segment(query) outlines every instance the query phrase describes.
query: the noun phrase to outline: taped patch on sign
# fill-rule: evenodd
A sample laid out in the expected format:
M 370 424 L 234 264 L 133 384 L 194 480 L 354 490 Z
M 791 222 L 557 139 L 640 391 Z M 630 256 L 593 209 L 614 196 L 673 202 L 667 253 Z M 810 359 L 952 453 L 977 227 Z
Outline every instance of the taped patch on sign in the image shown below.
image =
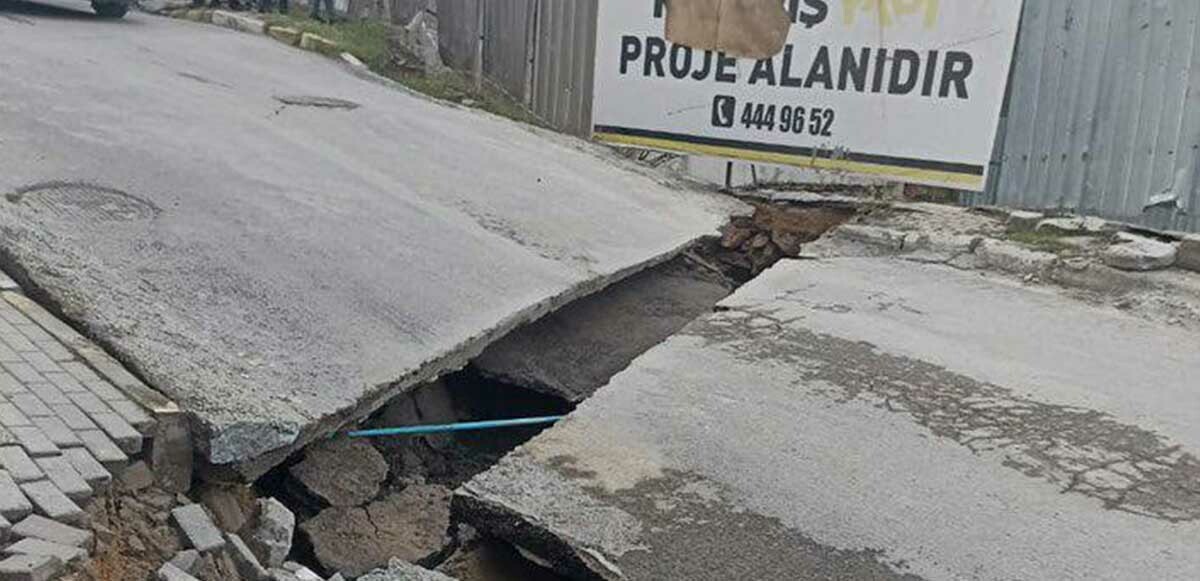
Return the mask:
M 730 56 L 757 59 L 769 58 L 782 51 L 792 22 L 780 0 L 667 0 L 665 35 L 670 42 L 695 49 L 721 51 Z

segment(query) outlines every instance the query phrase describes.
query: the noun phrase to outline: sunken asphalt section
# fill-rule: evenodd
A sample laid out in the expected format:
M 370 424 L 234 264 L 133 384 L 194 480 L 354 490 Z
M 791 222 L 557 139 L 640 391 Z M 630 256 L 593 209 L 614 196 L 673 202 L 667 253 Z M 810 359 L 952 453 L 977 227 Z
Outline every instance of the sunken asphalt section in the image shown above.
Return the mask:
M 213 464 L 235 467 L 252 478 L 301 445 L 372 409 L 400 389 L 462 364 L 491 340 L 518 324 L 671 255 L 699 236 L 714 234 L 730 209 L 728 202 L 662 185 L 594 146 L 477 112 L 448 106 L 353 77 L 333 62 L 262 37 L 135 13 L 120 23 L 100 21 L 80 12 L 0 19 L 0 141 L 0 254 L 7 269 L 192 415 L 198 450 Z M 351 101 L 357 109 L 290 106 L 275 98 L 307 95 Z
M 1200 356 L 1199 337 L 998 278 L 886 258 L 783 261 L 721 303 L 720 311 L 696 321 L 639 358 L 564 421 L 537 437 L 458 490 L 455 510 L 472 524 L 538 554 L 579 578 L 698 581 L 734 579 L 973 580 L 1185 580 L 1200 572 Z

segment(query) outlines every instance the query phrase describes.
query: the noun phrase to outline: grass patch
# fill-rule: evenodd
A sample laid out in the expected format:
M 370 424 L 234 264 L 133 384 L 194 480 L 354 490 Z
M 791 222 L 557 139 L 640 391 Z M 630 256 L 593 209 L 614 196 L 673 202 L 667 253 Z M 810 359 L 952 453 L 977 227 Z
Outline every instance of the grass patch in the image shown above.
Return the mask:
M 408 70 L 397 65 L 392 57 L 389 39 L 389 25 L 374 19 L 357 19 L 325 23 L 308 18 L 307 13 L 299 7 L 293 7 L 290 13 L 262 15 L 269 26 L 283 26 L 318 35 L 339 44 L 340 49 L 355 56 L 374 72 L 398 82 L 413 90 L 435 98 L 454 102 L 480 109 L 521 122 L 541 126 L 546 126 L 521 103 L 492 83 L 486 81 L 481 90 L 476 91 L 470 75 L 450 69 L 434 74 Z
M 1078 248 L 1062 240 L 1065 236 L 1059 233 L 1043 231 L 1030 231 L 1026 232 L 1015 232 L 1007 235 L 1007 239 L 1033 248 L 1039 250 L 1054 253 L 1066 253 L 1078 251 Z
M 381 21 L 370 19 L 359 19 L 340 21 L 330 24 L 308 18 L 303 9 L 297 6 L 287 14 L 265 14 L 261 16 L 269 26 L 282 26 L 317 35 L 337 43 L 343 51 L 352 54 L 373 70 L 380 70 L 388 66 L 391 59 L 388 42 L 388 26 Z

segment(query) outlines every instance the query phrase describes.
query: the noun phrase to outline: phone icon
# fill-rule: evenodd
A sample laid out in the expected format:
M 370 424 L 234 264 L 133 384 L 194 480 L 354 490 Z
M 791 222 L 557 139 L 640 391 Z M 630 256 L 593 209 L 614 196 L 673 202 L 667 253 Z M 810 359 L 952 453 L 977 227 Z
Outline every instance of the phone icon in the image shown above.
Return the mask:
M 732 127 L 734 123 L 736 106 L 736 101 L 735 97 L 727 95 L 718 95 L 714 97 L 712 111 L 712 125 L 716 127 Z

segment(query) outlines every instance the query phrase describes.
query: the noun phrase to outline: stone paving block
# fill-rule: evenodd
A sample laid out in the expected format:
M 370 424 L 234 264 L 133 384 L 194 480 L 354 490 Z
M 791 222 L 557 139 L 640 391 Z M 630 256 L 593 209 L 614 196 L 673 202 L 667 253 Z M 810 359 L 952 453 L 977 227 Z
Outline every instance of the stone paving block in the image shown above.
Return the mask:
M 102 400 L 107 401 L 118 401 L 127 399 L 125 395 L 107 381 L 100 379 L 83 382 L 86 388 Z
M 135 455 L 141 452 L 143 445 L 143 436 L 131 425 L 118 415 L 114 413 L 91 413 L 91 418 L 126 454 Z
M 101 430 L 83 430 L 76 433 L 92 456 L 111 472 L 118 471 L 128 463 L 128 456 Z
M 11 332 L 0 334 L 0 340 L 13 350 L 19 353 L 29 352 L 33 352 L 37 351 L 37 347 L 29 340 L 14 329 Z
M 31 383 L 26 386 L 29 391 L 35 395 L 44 403 L 48 405 L 54 404 L 57 405 L 71 403 L 64 393 L 51 383 L 47 382 L 37 382 Z
M 3 371 L 0 371 L 0 395 L 7 396 L 28 392 L 27 388 L 13 376 Z
M 154 429 L 156 423 L 155 419 L 144 409 L 136 403 L 127 399 L 117 401 L 111 401 L 107 402 L 114 411 L 141 433 L 146 434 Z
M 0 446 L 20 445 L 20 444 L 16 437 L 6 428 L 0 426 Z
M 40 373 L 43 372 L 54 372 L 62 370 L 57 363 L 51 359 L 45 354 L 40 351 L 22 353 L 21 356 L 31 367 Z
M 74 404 L 70 403 L 49 406 L 58 418 L 62 420 L 68 427 L 75 431 L 99 429 L 85 413 Z
M 20 334 L 36 344 L 40 341 L 54 340 L 52 336 L 34 322 L 26 317 L 22 315 L 22 320 L 18 321 L 11 321 L 14 327 Z
M 55 456 L 61 453 L 60 449 L 39 429 L 35 427 L 15 427 L 9 429 L 17 439 L 21 447 L 32 457 L 51 456 Z
M 91 368 L 80 362 L 77 361 L 73 362 L 68 362 L 61 365 L 64 370 L 82 383 L 85 383 L 99 379 L 99 377 Z
M 175 508 L 171 512 L 171 517 L 183 534 L 188 545 L 202 552 L 207 553 L 221 549 L 225 546 L 226 542 L 221 532 L 212 521 L 208 514 L 200 504 L 193 504 Z
M 198 550 L 192 549 L 188 549 L 177 552 L 171 559 L 169 563 L 190 574 L 195 573 L 201 564 L 201 556 Z
M 157 572 L 157 579 L 160 581 L 199 581 L 188 573 L 168 562 L 163 565 Z
M 66 564 L 56 557 L 47 555 L 14 555 L 0 562 L 0 581 L 49 581 L 56 578 Z
M 30 392 L 8 396 L 8 400 L 15 405 L 24 414 L 29 417 L 48 416 L 53 414 L 49 407 L 34 394 Z
M 65 562 L 69 563 L 87 557 L 87 550 L 77 547 L 55 543 L 35 538 L 25 538 L 1 550 L 4 555 L 47 555 L 56 557 Z
M 52 360 L 59 363 L 75 360 L 75 355 L 55 339 L 51 338 L 44 341 L 36 340 L 32 341 L 39 350 L 47 355 Z
M 8 472 L 0 470 L 0 515 L 10 522 L 17 522 L 29 515 L 33 510 L 32 504 Z
M 82 548 L 86 549 L 90 545 L 94 534 L 89 530 L 72 527 L 49 519 L 39 515 L 30 515 L 13 526 L 11 531 L 13 536 L 20 538 L 33 538 L 66 546 Z
M 0 544 L 8 542 L 11 536 L 12 524 L 0 514 Z
M 6 344 L 0 338 L 0 363 L 14 363 L 23 361 L 20 355 Z
M 70 448 L 63 450 L 63 455 L 71 464 L 80 475 L 91 487 L 94 493 L 99 493 L 107 488 L 112 479 L 111 473 L 85 448 Z
M 5 446 L 0 448 L 0 467 L 14 480 L 19 483 L 38 480 L 44 477 L 42 471 L 23 449 L 18 446 Z
M 82 504 L 92 497 L 92 488 L 76 470 L 68 459 L 62 456 L 42 458 L 35 458 L 35 462 L 48 478 L 59 490 L 76 503 Z
M 238 571 L 242 578 L 252 580 L 265 579 L 268 574 L 266 569 L 239 535 L 229 532 L 226 537 L 231 549 L 229 553 Z
M 37 428 L 41 430 L 51 442 L 60 448 L 78 447 L 84 445 L 78 437 L 61 419 L 56 416 L 47 416 L 45 417 L 37 417 L 32 420 Z
M 3 366 L 6 370 L 20 381 L 26 383 L 40 381 L 45 381 L 44 377 L 35 369 L 30 364 L 23 362 L 17 363 L 4 363 Z
M 112 413 L 111 408 L 96 396 L 90 392 L 71 393 L 67 394 L 68 398 L 86 413 L 90 415 L 96 413 Z
M 22 413 L 13 403 L 7 401 L 0 404 L 0 425 L 7 427 L 30 426 L 34 425 L 30 419 Z
M 45 377 L 61 391 L 65 393 L 76 393 L 89 391 L 84 385 L 68 373 L 62 372 L 44 373 Z
M 36 512 L 53 520 L 69 524 L 84 524 L 85 514 L 79 506 L 48 480 L 40 480 L 38 481 L 19 484 L 21 490 L 32 504 Z

